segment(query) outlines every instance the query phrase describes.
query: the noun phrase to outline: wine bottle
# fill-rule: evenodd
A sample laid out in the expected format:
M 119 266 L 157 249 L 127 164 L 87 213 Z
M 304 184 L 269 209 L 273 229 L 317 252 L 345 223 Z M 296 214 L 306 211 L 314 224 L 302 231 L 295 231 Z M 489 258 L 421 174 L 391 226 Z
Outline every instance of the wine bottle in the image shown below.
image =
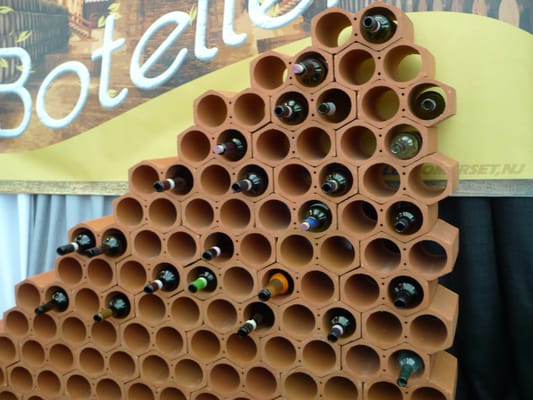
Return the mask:
M 444 97 L 440 93 L 433 91 L 428 90 L 423 92 L 417 96 L 413 105 L 413 112 L 415 116 L 424 120 L 430 120 L 435 118 L 442 114 L 445 108 L 446 104 Z
M 361 30 L 364 37 L 367 41 L 374 43 L 383 43 L 390 39 L 394 34 L 396 30 L 396 23 L 392 19 L 385 15 L 379 14 L 372 15 L 367 15 L 362 18 L 361 23 Z
M 240 159 L 245 155 L 247 148 L 246 139 L 239 132 L 235 131 L 224 141 L 214 146 L 213 150 L 214 154 L 223 155 L 228 159 L 232 161 L 236 161 Z
M 421 138 L 418 132 L 400 132 L 393 136 L 389 148 L 390 152 L 399 159 L 405 160 L 413 157 L 417 155 L 420 149 L 421 145 Z
M 348 169 L 340 164 L 338 165 L 334 165 L 330 167 L 327 167 L 326 172 L 327 174 L 324 179 L 321 185 L 321 189 L 324 194 L 331 195 L 339 196 L 345 194 L 351 187 L 353 183 L 353 179 Z
M 69 304 L 69 298 L 66 292 L 62 288 L 57 288 L 51 295 L 49 301 L 36 307 L 34 312 L 39 315 L 45 313 L 49 311 L 54 310 L 58 312 L 63 312 L 68 308 Z
M 100 247 L 93 247 L 87 250 L 85 254 L 89 257 L 96 256 L 102 254 L 112 257 L 117 257 L 123 254 L 126 250 L 127 242 L 125 236 L 120 231 L 113 229 L 109 233 L 105 234 Z
M 420 283 L 413 278 L 406 276 L 398 276 L 390 281 L 388 291 L 389 291 L 389 295 L 394 304 L 397 308 L 406 309 L 413 308 L 417 306 L 423 301 L 424 293 Z
M 328 341 L 333 343 L 337 341 L 340 337 L 347 337 L 354 332 L 356 327 L 356 323 L 354 318 L 352 314 L 346 310 L 341 308 L 335 308 L 327 312 L 330 317 L 329 323 L 331 327 L 327 336 Z
M 148 294 L 154 293 L 155 291 L 160 290 L 170 292 L 175 290 L 179 284 L 179 276 L 178 272 L 174 266 L 170 264 L 165 263 L 159 271 L 155 279 L 144 287 L 144 292 Z
M 424 363 L 422 359 L 419 355 L 412 351 L 408 350 L 402 350 L 397 353 L 395 359 L 396 363 L 400 369 L 399 375 L 397 381 L 398 386 L 402 387 L 406 387 L 408 383 L 408 379 L 413 375 L 422 372 L 424 369 Z
M 274 111 L 275 116 L 276 116 L 284 122 L 290 124 L 297 124 L 301 122 L 306 118 L 307 114 L 307 105 L 305 102 L 294 99 L 289 99 L 284 102 L 275 106 Z
M 411 234 L 420 229 L 423 221 L 422 213 L 418 207 L 412 203 L 404 201 L 401 201 L 396 203 L 392 206 L 390 215 L 392 220 L 391 222 L 395 232 L 406 235 Z
M 260 327 L 267 329 L 273 325 L 275 317 L 273 311 L 269 307 L 262 303 L 256 303 L 258 302 L 250 304 L 248 308 L 248 315 L 250 315 L 249 319 L 245 321 L 243 325 L 238 329 L 237 334 L 242 337 L 248 336 L 252 332 L 256 330 Z
M 267 284 L 263 289 L 259 292 L 258 297 L 261 301 L 268 301 L 272 297 L 281 295 L 290 294 L 293 290 L 294 284 L 292 278 L 288 274 L 283 271 L 279 270 L 272 271 Z
M 93 316 L 94 321 L 99 322 L 103 321 L 105 319 L 112 317 L 119 319 L 124 318 L 130 313 L 131 307 L 130 302 L 128 298 L 125 294 L 121 293 L 116 293 L 111 296 L 108 302 L 108 307 L 100 311 Z
M 207 268 L 201 268 L 195 280 L 188 285 L 188 289 L 191 293 L 195 293 L 199 291 L 203 291 L 210 292 L 215 290 L 217 285 L 217 280 L 216 276 L 212 271 Z
M 242 337 L 245 337 L 257 328 L 257 326 L 261 324 L 263 320 L 263 315 L 259 313 L 255 313 L 249 320 L 245 321 L 245 323 L 238 329 L 237 334 Z
M 331 223 L 332 217 L 331 212 L 328 206 L 321 202 L 317 201 L 308 205 L 304 213 L 304 218 L 300 225 L 300 230 L 304 231 L 319 232 L 323 231 L 328 228 Z
M 218 233 L 214 238 L 215 244 L 210 247 L 203 252 L 201 258 L 205 261 L 210 261 L 214 258 L 222 256 L 230 257 L 233 252 L 233 244 L 231 240 L 227 235 L 222 233 Z
M 245 173 L 240 180 L 232 184 L 232 189 L 235 193 L 242 192 L 255 196 L 258 196 L 265 192 L 268 184 L 268 178 L 265 172 L 260 168 L 256 168 L 253 170 L 251 170 Z
M 292 71 L 295 75 L 297 80 L 302 84 L 306 86 L 317 86 L 325 80 L 328 70 L 327 62 L 317 54 L 315 54 L 311 54 L 292 65 Z
M 335 114 L 337 108 L 335 103 L 331 101 L 327 101 L 327 102 L 320 103 L 317 108 L 318 113 L 322 115 L 326 115 L 330 116 Z
M 90 230 L 85 229 L 81 229 L 77 233 L 72 242 L 58 247 L 56 250 L 59 255 L 64 255 L 69 253 L 76 252 L 83 254 L 87 250 L 95 246 L 95 238 L 93 234 Z
M 182 165 L 174 165 L 168 169 L 167 174 L 168 178 L 161 180 L 155 181 L 153 184 L 154 191 L 159 192 L 168 191 L 172 191 L 178 194 L 185 194 L 189 192 L 192 188 L 193 184 L 193 176 L 190 170 L 186 167 Z

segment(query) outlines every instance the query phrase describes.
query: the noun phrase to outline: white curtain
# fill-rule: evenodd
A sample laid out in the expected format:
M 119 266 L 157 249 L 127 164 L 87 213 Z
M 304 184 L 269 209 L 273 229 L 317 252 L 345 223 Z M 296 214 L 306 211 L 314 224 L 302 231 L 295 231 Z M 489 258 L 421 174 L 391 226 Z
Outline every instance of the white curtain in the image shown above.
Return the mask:
M 112 202 L 114 197 L 104 196 L 46 195 L 12 194 L 0 194 L 0 287 L 2 291 L 0 297 L 0 314 L 15 305 L 14 288 L 16 284 L 25 278 L 53 268 L 54 262 L 57 257 L 56 248 L 68 241 L 67 232 L 78 223 L 103 216 L 112 214 Z

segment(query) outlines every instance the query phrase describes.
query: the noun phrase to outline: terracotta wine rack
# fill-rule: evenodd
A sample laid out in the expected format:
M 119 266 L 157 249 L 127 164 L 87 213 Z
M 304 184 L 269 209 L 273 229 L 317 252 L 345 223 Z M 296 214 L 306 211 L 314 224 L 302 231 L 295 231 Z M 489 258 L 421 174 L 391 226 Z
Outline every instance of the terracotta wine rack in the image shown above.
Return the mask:
M 438 218 L 438 202 L 452 193 L 458 183 L 457 162 L 438 152 L 437 124 L 455 113 L 455 91 L 435 78 L 435 61 L 430 52 L 413 42 L 413 23 L 399 9 L 378 1 L 355 13 L 333 7 L 316 16 L 311 25 L 311 45 L 291 57 L 272 50 L 259 55 L 250 65 L 251 87 L 237 94 L 211 89 L 194 100 L 194 125 L 177 135 L 177 156 L 141 161 L 129 168 L 129 191 L 115 200 L 112 215 L 80 223 L 68 231 L 67 243 L 83 230 L 91 233 L 97 246 L 114 230 L 121 232 L 127 242 L 118 256 L 102 254 L 90 258 L 78 252 L 58 256 L 53 269 L 16 284 L 16 306 L 6 311 L 0 323 L 0 399 L 183 399 L 206 400 L 238 399 L 413 400 L 454 400 L 458 361 L 445 350 L 453 343 L 457 322 L 458 296 L 437 282 L 439 277 L 452 271 L 458 252 L 458 229 Z M 92 317 L 106 306 L 116 293 L 122 293 L 131 305 L 128 315 L 95 322 Z M 414 132 L 421 139 L 417 153 L 399 158 L 390 150 L 394 135 Z M 437 115 L 419 117 L 417 96 L 429 90 L 439 93 L 446 103 Z M 372 39 L 363 28 L 376 13 L 392 20 L 392 34 L 384 41 Z M 398 358 L 405 350 L 417 354 L 423 366 L 410 376 L 407 385 L 400 385 Z M 321 229 L 306 231 L 302 223 L 310 206 L 318 201 L 328 209 L 329 218 Z M 277 271 L 289 276 L 289 290 L 266 301 L 257 296 Z M 142 289 L 167 267 L 175 268 L 176 281 L 172 290 L 147 293 Z M 67 310 L 37 314 L 33 311 L 58 289 L 64 290 L 70 301 Z M 320 81 L 302 80 L 295 66 L 310 57 L 320 60 L 326 69 Z M 420 296 L 413 304 L 393 298 L 396 281 L 416 282 Z M 352 316 L 349 328 L 336 340 L 328 339 L 333 317 L 342 311 Z M 259 192 L 236 191 L 236 183 L 250 172 L 261 174 L 264 183 Z M 303 117 L 294 121 L 284 120 L 277 106 L 294 99 L 301 101 Z M 396 224 L 397 209 L 408 205 L 417 223 L 413 230 L 403 231 Z M 206 267 L 211 271 L 212 288 L 195 292 L 189 286 Z M 246 336 L 238 335 L 238 329 L 260 309 L 264 319 Z M 336 193 L 323 184 L 335 170 L 343 176 L 343 191 Z M 241 151 L 233 154 L 217 150 L 217 145 L 237 138 Z M 156 192 L 154 183 L 178 177 L 186 183 Z M 336 113 L 322 115 L 317 109 L 323 102 L 335 102 Z M 203 253 L 212 246 L 220 246 L 220 255 L 207 260 Z M 420 62 L 411 64 L 413 54 Z

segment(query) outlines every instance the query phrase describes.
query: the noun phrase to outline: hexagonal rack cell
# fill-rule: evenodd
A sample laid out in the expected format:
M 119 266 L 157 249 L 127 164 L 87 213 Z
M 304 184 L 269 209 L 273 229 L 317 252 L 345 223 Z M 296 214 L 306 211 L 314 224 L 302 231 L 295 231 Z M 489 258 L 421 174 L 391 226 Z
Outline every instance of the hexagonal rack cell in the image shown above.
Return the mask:
M 250 63 L 251 87 L 235 94 L 211 89 L 194 100 L 194 125 L 178 134 L 176 156 L 142 161 L 129 168 L 129 191 L 115 200 L 112 215 L 79 224 L 71 228 L 52 270 L 27 279 L 15 286 L 17 305 L 4 313 L 0 326 L 0 393 L 6 397 L 43 398 L 216 399 L 324 398 L 329 399 L 454 399 L 457 363 L 445 350 L 452 344 L 457 322 L 458 296 L 438 283 L 438 278 L 452 270 L 458 251 L 458 229 L 438 219 L 438 202 L 452 193 L 458 183 L 457 162 L 438 152 L 437 124 L 455 113 L 455 91 L 435 78 L 435 60 L 429 51 L 413 42 L 413 24 L 400 9 L 377 1 L 355 14 L 334 6 L 315 16 L 311 28 L 311 45 L 292 56 L 268 50 Z

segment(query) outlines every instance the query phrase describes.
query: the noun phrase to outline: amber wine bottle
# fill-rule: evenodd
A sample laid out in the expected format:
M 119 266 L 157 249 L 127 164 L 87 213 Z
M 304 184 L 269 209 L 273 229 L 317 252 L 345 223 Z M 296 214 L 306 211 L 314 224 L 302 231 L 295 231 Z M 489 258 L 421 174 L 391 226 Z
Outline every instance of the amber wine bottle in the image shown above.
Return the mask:
M 272 271 L 267 284 L 263 289 L 259 292 L 258 297 L 261 301 L 268 301 L 272 297 L 288 294 L 290 294 L 293 290 L 294 285 L 293 280 L 286 272 L 279 270 Z

